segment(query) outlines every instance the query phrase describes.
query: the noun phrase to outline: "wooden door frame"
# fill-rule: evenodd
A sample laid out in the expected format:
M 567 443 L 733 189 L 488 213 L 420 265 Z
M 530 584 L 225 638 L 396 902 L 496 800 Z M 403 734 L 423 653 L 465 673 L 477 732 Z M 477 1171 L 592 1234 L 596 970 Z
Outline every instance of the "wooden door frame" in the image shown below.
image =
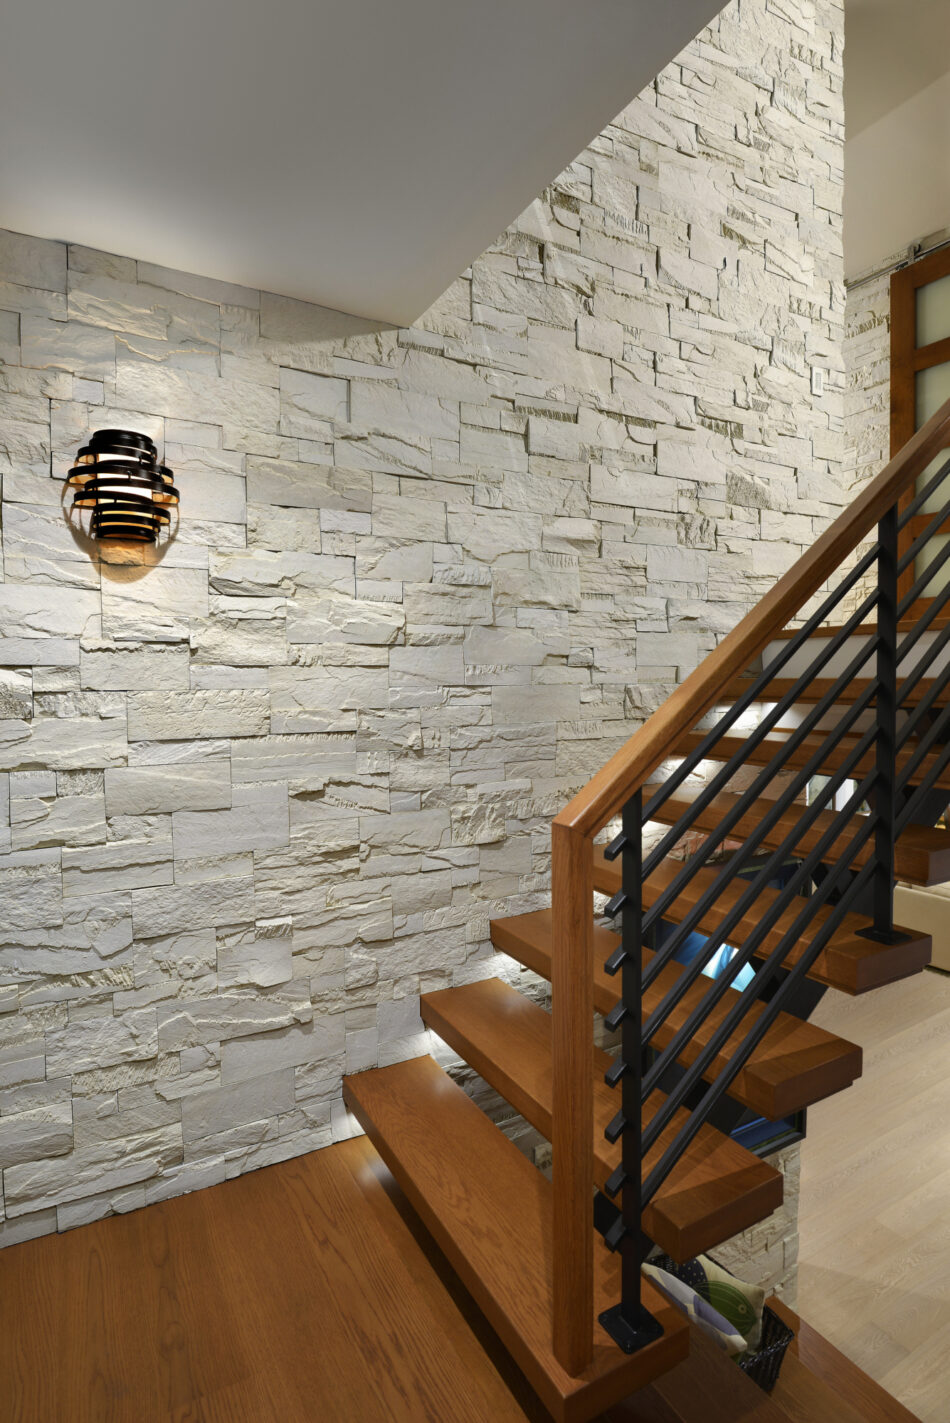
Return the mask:
M 916 346 L 916 295 L 918 289 L 950 274 L 950 243 L 895 272 L 890 281 L 890 454 L 892 459 L 916 432 L 916 376 L 919 371 L 950 362 L 950 336 L 924 347 Z M 931 516 L 917 515 L 900 534 L 899 553 L 905 553 Z M 898 595 L 903 598 L 913 587 L 915 574 L 912 565 L 899 576 Z M 908 491 L 900 498 L 899 509 L 905 510 L 913 500 L 913 491 Z

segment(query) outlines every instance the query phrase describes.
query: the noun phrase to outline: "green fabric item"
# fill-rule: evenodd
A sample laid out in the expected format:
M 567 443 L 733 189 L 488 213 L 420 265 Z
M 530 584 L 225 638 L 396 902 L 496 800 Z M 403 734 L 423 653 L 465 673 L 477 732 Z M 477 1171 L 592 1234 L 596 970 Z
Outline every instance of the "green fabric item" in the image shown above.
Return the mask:
M 695 1286 L 714 1309 L 732 1324 L 735 1329 L 747 1339 L 750 1349 L 755 1349 L 760 1342 L 765 1295 L 765 1289 L 737 1279 L 706 1256 L 699 1256 L 698 1262 L 705 1276 L 705 1282 Z

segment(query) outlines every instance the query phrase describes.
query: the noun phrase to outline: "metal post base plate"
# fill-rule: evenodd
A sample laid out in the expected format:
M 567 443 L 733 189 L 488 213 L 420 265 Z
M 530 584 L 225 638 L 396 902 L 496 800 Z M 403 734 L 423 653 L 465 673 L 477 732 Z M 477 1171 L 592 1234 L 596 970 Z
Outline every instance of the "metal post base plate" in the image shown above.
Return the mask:
M 912 940 L 906 935 L 893 931 L 879 930 L 871 927 L 866 929 L 857 931 L 857 937 L 862 937 L 874 942 L 890 946 L 896 946 L 902 943 L 908 943 Z
M 632 1311 L 620 1303 L 599 1315 L 599 1322 L 614 1341 L 629 1356 L 663 1336 L 663 1328 L 644 1306 L 636 1306 Z

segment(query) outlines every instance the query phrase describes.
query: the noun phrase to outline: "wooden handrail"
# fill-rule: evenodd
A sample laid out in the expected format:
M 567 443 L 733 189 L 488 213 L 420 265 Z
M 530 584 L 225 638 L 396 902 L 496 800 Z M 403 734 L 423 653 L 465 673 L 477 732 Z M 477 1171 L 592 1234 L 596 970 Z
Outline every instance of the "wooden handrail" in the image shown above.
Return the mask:
M 592 838 L 622 807 L 671 753 L 671 749 L 719 699 L 732 678 L 744 671 L 776 633 L 780 632 L 864 539 L 937 454 L 950 445 L 950 404 L 948 400 L 797 562 L 618 751 L 558 815 L 554 824 Z

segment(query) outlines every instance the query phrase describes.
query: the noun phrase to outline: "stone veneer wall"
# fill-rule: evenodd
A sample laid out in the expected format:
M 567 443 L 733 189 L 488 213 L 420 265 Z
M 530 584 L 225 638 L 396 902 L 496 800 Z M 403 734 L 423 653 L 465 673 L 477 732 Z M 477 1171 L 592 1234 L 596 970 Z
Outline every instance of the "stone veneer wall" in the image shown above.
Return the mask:
M 846 296 L 845 353 L 846 380 L 845 413 L 848 440 L 850 473 L 856 488 L 875 476 L 889 460 L 890 442 L 890 283 L 891 269 L 887 269 L 860 283 L 848 287 Z
M 349 1129 L 340 1106 L 340 1076 L 424 1050 L 418 991 L 517 968 L 490 955 L 488 918 L 546 902 L 550 817 L 806 547 L 842 503 L 841 0 L 738 0 L 658 78 L 410 330 L 393 330 L 283 298 L 59 243 L 0 234 L 0 436 L 4 580 L 0 594 L 0 1240 L 7 1243 L 171 1196 L 321 1145 Z M 158 440 L 184 492 L 178 537 L 154 559 L 103 561 L 65 522 L 59 480 L 90 429 L 114 424 L 147 431 Z M 824 396 L 810 396 L 810 365 L 828 371 Z

